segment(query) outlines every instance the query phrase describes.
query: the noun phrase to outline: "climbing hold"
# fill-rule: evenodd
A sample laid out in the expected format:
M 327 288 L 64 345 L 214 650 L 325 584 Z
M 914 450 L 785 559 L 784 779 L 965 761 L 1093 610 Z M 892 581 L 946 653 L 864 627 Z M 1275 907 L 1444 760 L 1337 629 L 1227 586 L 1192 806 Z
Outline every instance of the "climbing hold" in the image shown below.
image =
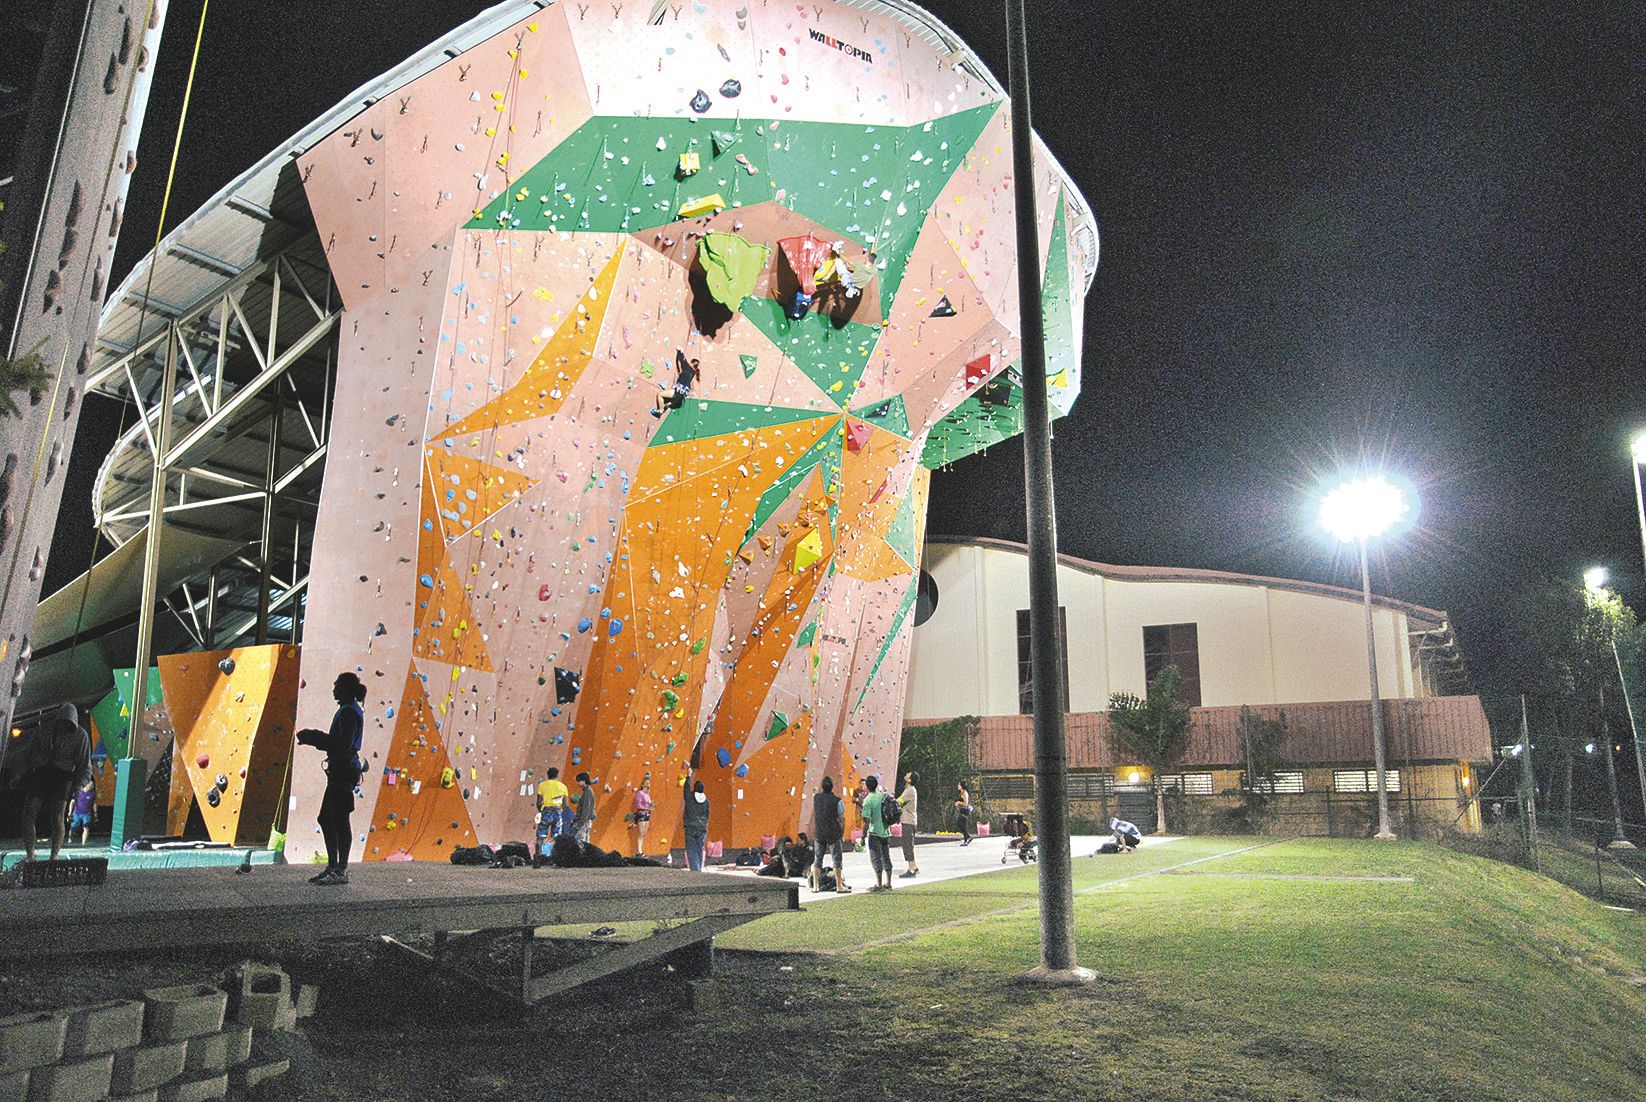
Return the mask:
M 957 312 L 950 301 L 948 297 L 945 295 L 940 297 L 939 301 L 934 309 L 930 312 L 931 317 L 943 318 L 956 316 Z
M 734 772 L 736 776 L 740 778 L 748 776 L 748 765 L 744 763 L 738 765 Z
M 236 667 L 236 664 L 232 656 L 223 658 L 218 664 L 218 667 L 224 675 L 232 675 Z
M 721 767 L 730 767 L 731 759 L 730 751 L 723 747 L 716 750 L 716 759 Z
M 663 691 L 663 702 L 665 710 L 672 710 L 679 705 L 679 696 L 671 689 Z
M 726 98 L 735 98 L 739 96 L 742 90 L 740 81 L 733 79 L 728 79 L 719 87 L 719 94 Z
M 708 94 L 704 90 L 698 89 L 688 105 L 695 113 L 702 114 L 706 112 L 710 109 L 712 102 Z
M 615 638 L 623 631 L 623 620 L 620 618 L 612 618 L 608 624 L 608 637 Z
M 681 218 L 690 218 L 717 213 L 727 208 L 727 203 L 721 194 L 715 193 L 709 195 L 684 201 L 678 209 L 677 216 Z
M 715 232 L 704 235 L 699 243 L 698 260 L 702 267 L 711 297 L 735 314 L 746 297 L 753 293 L 770 256 L 770 249 L 753 244 L 734 234 Z
M 820 529 L 813 529 L 795 545 L 794 572 L 799 573 L 809 568 L 824 556 Z
M 219 790 L 226 791 L 230 780 L 226 774 L 220 772 L 215 779 L 215 787 Z
M 738 144 L 740 137 L 736 132 L 716 130 L 712 132 L 712 143 L 716 157 L 720 156 Z
M 195 759 L 198 767 L 202 769 L 206 768 L 209 764 L 210 758 L 207 753 L 199 753 Z
M 767 740 L 777 737 L 785 732 L 789 726 L 789 720 L 784 712 L 774 710 L 771 715 L 770 723 L 766 735 Z
M 556 702 L 560 704 L 574 703 L 580 691 L 580 674 L 574 671 L 556 667 L 554 671 Z
M 587 632 L 593 627 L 593 620 L 587 617 L 579 619 L 577 627 L 578 634 L 582 634 Z
M 679 155 L 676 173 L 677 178 L 685 179 L 698 173 L 701 167 L 700 156 L 696 151 L 687 151 Z
M 701 653 L 706 645 L 706 639 L 698 639 L 693 645 L 690 652 L 694 655 Z
M 443 788 L 449 789 L 455 786 L 455 771 L 452 767 L 448 766 L 442 769 L 439 780 L 440 786 Z
M 214 808 L 218 807 L 221 802 L 221 796 L 219 790 L 215 788 L 212 788 L 207 790 L 206 798 L 209 805 Z

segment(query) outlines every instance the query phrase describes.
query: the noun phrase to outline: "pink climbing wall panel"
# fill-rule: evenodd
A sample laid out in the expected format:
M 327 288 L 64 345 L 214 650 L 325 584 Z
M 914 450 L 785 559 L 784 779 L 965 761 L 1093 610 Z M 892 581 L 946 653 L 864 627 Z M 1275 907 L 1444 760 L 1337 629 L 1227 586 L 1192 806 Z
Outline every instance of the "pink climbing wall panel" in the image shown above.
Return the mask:
M 542 10 L 365 109 L 301 158 L 304 185 L 344 300 L 336 406 L 311 573 L 298 723 L 325 726 L 334 672 L 358 670 L 369 689 L 358 829 L 365 857 L 443 858 L 452 846 L 531 837 L 534 789 L 548 767 L 594 776 L 600 801 L 594 841 L 632 850 L 632 792 L 648 778 L 657 808 L 646 846 L 654 854 L 680 845 L 680 784 L 695 764 L 712 798 L 711 837 L 734 847 L 804 827 L 821 776 L 894 775 L 930 466 L 1011 434 L 1018 339 L 1008 114 L 997 93 L 940 57 L 893 17 L 839 4 L 712 2 L 668 7 L 658 26 L 568 3 Z M 1051 376 L 1065 407 L 1078 389 L 1078 261 L 1067 232 L 1066 183 L 1042 157 L 1041 247 L 1049 278 L 1044 310 L 1064 351 Z M 288 853 L 312 854 L 321 774 L 298 765 Z

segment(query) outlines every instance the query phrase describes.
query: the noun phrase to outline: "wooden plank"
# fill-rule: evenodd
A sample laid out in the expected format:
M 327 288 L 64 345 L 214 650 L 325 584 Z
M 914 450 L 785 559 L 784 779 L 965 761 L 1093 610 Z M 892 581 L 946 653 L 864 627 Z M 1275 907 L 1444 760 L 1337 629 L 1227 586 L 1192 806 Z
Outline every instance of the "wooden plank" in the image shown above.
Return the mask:
M 761 916 L 752 913 L 708 916 L 655 934 L 647 938 L 614 946 L 599 954 L 565 967 L 527 984 L 527 1001 L 537 1002 L 571 988 L 652 960 L 668 952 L 698 943 Z
M 381 863 L 353 867 L 348 886 L 322 887 L 307 884 L 308 867 L 261 866 L 242 876 L 233 869 L 163 870 L 113 873 L 103 886 L 0 891 L 0 959 L 33 954 L 60 954 L 297 939 L 413 934 L 635 920 L 691 919 L 728 914 L 762 914 L 799 908 L 794 884 L 652 868 L 502 871 L 416 863 Z

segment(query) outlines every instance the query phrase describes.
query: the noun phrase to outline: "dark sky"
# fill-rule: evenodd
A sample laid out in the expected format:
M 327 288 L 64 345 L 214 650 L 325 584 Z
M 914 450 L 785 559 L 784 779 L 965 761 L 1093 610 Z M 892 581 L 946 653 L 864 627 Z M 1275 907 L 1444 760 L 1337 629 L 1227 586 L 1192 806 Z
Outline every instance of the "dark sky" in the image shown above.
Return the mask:
M 1410 478 L 1423 496 L 1419 527 L 1374 555 L 1375 589 L 1452 612 L 1467 654 L 1489 688 L 1506 633 L 1505 597 L 1523 588 L 1575 580 L 1589 562 L 1606 563 L 1637 608 L 1646 598 L 1627 453 L 1630 433 L 1646 426 L 1646 384 L 1642 380 L 1642 118 L 1646 118 L 1646 4 L 1557 4 L 1041 3 L 1029 3 L 1035 125 L 1088 199 L 1102 226 L 1102 265 L 1086 305 L 1085 388 L 1073 415 L 1056 426 L 1057 509 L 1062 550 L 1101 561 L 1212 568 L 1356 584 L 1350 560 L 1310 527 L 1303 499 L 1333 472 L 1366 459 Z M 172 205 L 172 222 L 347 93 L 485 6 L 460 2 L 220 2 L 212 7 Z M 1014 440 L 937 475 L 929 519 L 932 533 L 1023 537 L 1021 450 Z M 121 252 L 121 273 L 151 242 L 199 0 L 173 2 Z M 933 0 L 930 5 L 1005 79 L 1001 5 Z M 77 465 L 96 469 L 112 430 L 107 417 L 88 419 Z

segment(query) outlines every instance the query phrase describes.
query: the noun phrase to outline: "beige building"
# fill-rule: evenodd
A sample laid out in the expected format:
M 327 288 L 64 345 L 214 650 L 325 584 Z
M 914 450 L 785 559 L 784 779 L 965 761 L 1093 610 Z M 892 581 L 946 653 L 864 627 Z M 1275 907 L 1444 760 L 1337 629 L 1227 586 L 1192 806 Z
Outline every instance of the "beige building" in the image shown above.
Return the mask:
M 1169 663 L 1184 673 L 1183 699 L 1192 706 L 1190 748 L 1178 773 L 1165 780 L 1175 795 L 1176 825 L 1215 829 L 1245 804 L 1240 710 L 1285 721 L 1287 768 L 1274 779 L 1262 828 L 1291 833 L 1368 834 L 1375 795 L 1364 606 L 1359 591 L 1307 582 L 1198 570 L 1111 566 L 1063 556 L 1058 577 L 1066 677 L 1072 814 L 1099 821 L 1116 812 L 1153 817 L 1149 771 L 1113 752 L 1104 715 L 1112 692 L 1143 693 L 1150 678 Z M 907 725 L 960 716 L 978 716 L 968 756 L 996 810 L 1029 810 L 1033 796 L 1026 548 L 994 540 L 929 540 L 908 684 Z M 1447 825 L 1478 827 L 1478 814 L 1469 801 L 1474 764 L 1491 758 L 1491 738 L 1478 698 L 1467 694 L 1461 659 L 1445 613 L 1374 595 L 1373 615 L 1387 742 L 1390 801 L 1410 832 Z

